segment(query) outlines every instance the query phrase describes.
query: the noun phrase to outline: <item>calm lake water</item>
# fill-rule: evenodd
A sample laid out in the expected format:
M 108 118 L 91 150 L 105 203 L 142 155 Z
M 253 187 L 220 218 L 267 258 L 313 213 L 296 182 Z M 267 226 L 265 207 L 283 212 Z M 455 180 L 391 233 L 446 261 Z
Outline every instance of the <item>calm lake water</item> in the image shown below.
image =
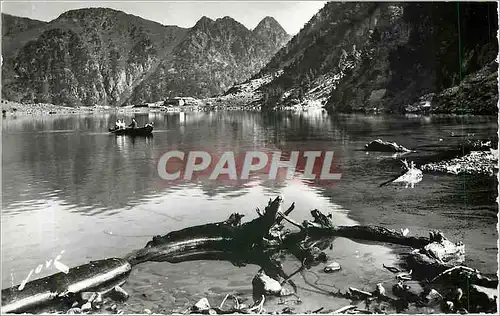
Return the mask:
M 296 207 L 291 217 L 299 221 L 310 218 L 309 211 L 315 208 L 332 213 L 334 222 L 339 225 L 372 224 L 398 229 L 407 227 L 413 235 L 427 235 L 429 230 L 439 229 L 452 241 L 464 241 L 466 248 L 467 263 L 487 273 L 497 273 L 497 231 L 496 180 L 486 177 L 425 174 L 423 180 L 413 188 L 394 185 L 378 186 L 400 172 L 401 163 L 388 154 L 360 152 L 366 142 L 378 138 L 393 141 L 418 151 L 405 157 L 418 162 L 435 153 L 462 142 L 466 137 L 481 138 L 497 135 L 497 117 L 400 117 L 352 115 L 330 116 L 321 111 L 295 113 L 268 114 L 243 112 L 179 113 L 150 113 L 133 115 L 140 125 L 154 121 L 155 130 L 152 138 L 133 138 L 109 135 L 106 130 L 118 119 L 116 114 L 8 117 L 2 120 L 2 289 L 21 283 L 31 270 L 64 251 L 60 261 L 71 267 L 99 259 L 124 255 L 145 245 L 153 235 L 160 235 L 189 226 L 225 220 L 233 211 L 243 213 L 245 222 L 256 217 L 255 208 L 265 206 L 270 198 L 283 195 L 286 207 L 295 201 Z M 256 150 L 333 150 L 342 178 L 330 187 L 294 180 L 278 183 L 257 180 L 248 185 L 236 187 L 205 180 L 167 184 L 158 177 L 157 160 L 168 150 L 206 150 L 219 155 L 229 147 L 239 151 Z M 127 313 L 142 312 L 144 308 L 160 313 L 182 311 L 202 297 L 208 297 L 213 305 L 218 305 L 227 293 L 251 294 L 251 281 L 259 266 L 234 267 L 230 262 L 197 261 L 176 264 L 164 263 L 146 263 L 136 266 L 124 287 L 132 297 L 118 307 Z M 350 286 L 372 291 L 377 282 L 393 283 L 394 276 L 381 265 L 395 265 L 398 249 L 390 245 L 362 243 L 337 237 L 327 254 L 342 265 L 342 272 L 327 275 L 322 272 L 323 266 L 314 267 L 303 275 L 294 276 L 303 304 L 289 302 L 296 312 L 345 306 L 347 301 L 332 299 L 316 288 L 345 290 Z M 301 263 L 288 255 L 284 260 L 284 270 L 291 274 Z M 268 311 L 281 310 L 284 306 L 276 299 L 265 306 Z M 44 269 L 35 278 L 57 273 L 53 268 Z M 133 113 L 119 115 L 129 122 Z

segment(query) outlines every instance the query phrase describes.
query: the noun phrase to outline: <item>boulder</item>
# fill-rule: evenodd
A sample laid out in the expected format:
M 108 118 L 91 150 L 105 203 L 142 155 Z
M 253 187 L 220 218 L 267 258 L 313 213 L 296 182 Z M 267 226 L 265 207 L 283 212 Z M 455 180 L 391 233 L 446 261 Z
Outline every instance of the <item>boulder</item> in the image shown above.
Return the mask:
M 201 313 L 209 311 L 211 308 L 211 307 L 207 298 L 201 298 L 192 308 L 193 312 Z
M 399 281 L 398 283 L 393 286 L 392 291 L 394 295 L 405 300 L 406 301 L 411 302 L 415 302 L 419 301 L 423 291 L 422 287 L 417 283 L 419 282 L 408 282 Z
M 83 312 L 87 312 L 91 310 L 92 310 L 92 306 L 90 302 L 86 302 L 88 303 L 83 304 L 81 308 L 82 313 Z
M 116 313 L 118 309 L 116 304 L 111 305 L 108 309 L 107 307 L 107 309 L 112 312 L 115 313 Z
M 408 152 L 412 151 L 394 142 L 387 142 L 380 139 L 377 139 L 365 145 L 365 149 L 366 151 L 387 152 L 394 152 L 392 153 L 401 152 Z
M 440 262 L 456 265 L 463 263 L 465 259 L 465 247 L 463 243 L 459 242 L 456 244 L 450 241 L 440 232 L 431 232 L 430 235 L 431 243 L 430 243 L 424 247 L 422 252 L 431 257 L 434 258 Z
M 92 301 L 90 301 L 92 306 L 94 309 L 98 309 L 102 307 L 103 301 L 102 294 L 97 292 L 96 292 L 94 297 Z
M 81 295 L 82 300 L 87 302 L 91 302 L 95 299 L 96 293 L 94 292 L 82 292 Z
M 460 266 L 465 260 L 465 247 L 462 242 L 454 243 L 450 241 L 440 232 L 430 232 L 430 243 L 420 249 L 416 249 L 409 253 L 408 260 L 409 267 L 418 275 L 425 275 L 425 277 L 435 276 L 449 268 L 456 266 Z
M 72 308 L 68 310 L 66 314 L 82 314 L 82 310 L 79 308 Z
M 252 281 L 254 296 L 267 295 L 278 295 L 281 293 L 282 287 L 280 283 L 272 278 L 268 276 L 261 270 L 254 278 Z
M 443 297 L 438 291 L 434 289 L 430 289 L 430 290 L 424 297 L 428 305 L 440 304 L 442 302 L 443 298 Z
M 325 266 L 324 271 L 326 273 L 330 273 L 335 272 L 341 270 L 341 267 L 339 263 L 335 262 L 332 262 Z
M 386 94 L 386 89 L 379 89 L 377 90 L 372 90 L 368 100 L 371 104 L 374 104 L 379 102 L 383 99 Z
M 111 298 L 118 301 L 122 301 L 128 299 L 129 295 L 128 293 L 119 286 L 115 286 L 111 292 L 110 294 Z

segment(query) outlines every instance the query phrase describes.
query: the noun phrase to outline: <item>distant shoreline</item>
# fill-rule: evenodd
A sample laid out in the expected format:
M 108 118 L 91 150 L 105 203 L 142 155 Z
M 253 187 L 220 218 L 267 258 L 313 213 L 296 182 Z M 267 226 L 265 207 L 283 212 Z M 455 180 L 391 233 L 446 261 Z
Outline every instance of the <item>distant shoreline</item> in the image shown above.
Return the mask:
M 1 101 L 2 107 L 2 113 L 4 117 L 13 116 L 38 115 L 63 114 L 81 114 L 104 113 L 140 113 L 160 111 L 170 112 L 173 111 L 180 110 L 175 107 L 169 108 L 120 107 L 101 106 L 87 107 L 71 107 L 44 103 L 34 104 L 25 104 L 4 100 Z M 186 106 L 181 108 L 184 110 L 196 110 L 192 107 Z
M 229 111 L 236 111 L 261 112 L 261 108 L 257 107 L 239 104 L 218 104 L 214 106 L 210 104 L 215 103 L 213 99 L 207 99 L 199 105 L 190 105 L 163 107 L 133 107 L 129 106 L 125 107 L 98 106 L 90 107 L 73 107 L 42 103 L 34 104 L 24 104 L 12 101 L 5 100 L 1 100 L 3 118 L 10 117 L 38 115 L 64 115 L 83 114 L 106 113 L 169 113 L 192 112 Z M 491 115 L 483 114 L 459 113 L 430 113 L 415 111 L 417 112 L 400 113 L 395 115 L 437 116 L 443 115 L 464 116 L 497 116 L 498 114 Z M 270 111 L 286 112 L 293 111 L 298 112 L 310 110 L 319 110 L 328 111 L 324 108 L 320 107 L 283 106 L 282 108 Z M 384 115 L 389 113 L 375 112 L 353 112 L 349 113 L 339 112 L 332 112 L 339 114 L 349 114 Z
M 3 116 L 20 115 L 30 115 L 53 114 L 71 114 L 90 113 L 96 111 L 97 108 L 79 107 L 67 107 L 58 105 L 41 103 L 37 104 L 24 104 L 6 100 L 1 100 L 2 110 Z
M 30 104 L 26 104 L 5 100 L 1 100 L 2 110 L 4 117 L 14 116 L 37 115 L 60 114 L 80 114 L 103 113 L 140 113 L 163 112 L 167 113 L 186 112 L 229 110 L 255 111 L 261 108 L 257 109 L 243 105 L 230 105 L 222 104 L 212 105 L 216 102 L 210 98 L 202 101 L 199 105 L 184 105 L 180 106 L 136 107 L 129 106 L 123 107 L 99 106 L 87 107 L 71 107 L 44 103 Z

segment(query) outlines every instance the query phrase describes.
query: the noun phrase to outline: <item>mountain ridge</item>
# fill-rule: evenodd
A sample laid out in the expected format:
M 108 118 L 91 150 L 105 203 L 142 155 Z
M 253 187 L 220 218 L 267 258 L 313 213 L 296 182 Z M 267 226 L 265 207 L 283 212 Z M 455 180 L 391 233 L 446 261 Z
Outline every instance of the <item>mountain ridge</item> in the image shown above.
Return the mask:
M 38 27 L 49 22 L 38 20 L 25 17 L 20 17 L 4 13 L 2 13 L 2 36 L 10 36 L 14 33 L 21 32 L 25 31 L 34 27 Z
M 204 16 L 191 28 L 165 25 L 114 9 L 104 8 L 87 8 L 66 11 L 50 22 L 45 22 L 36 28 L 28 28 L 19 32 L 6 43 L 2 49 L 5 59 L 2 69 L 2 97 L 15 101 L 52 103 L 70 105 L 109 105 L 116 106 L 158 101 L 176 95 L 187 95 L 203 97 L 221 93 L 233 84 L 245 80 L 268 61 L 271 56 L 283 45 L 282 38 L 278 40 L 256 36 L 242 24 L 230 17 L 225 17 L 214 20 Z M 82 59 L 81 66 L 71 61 Z M 194 69 L 190 69 L 190 64 L 199 65 Z M 75 41 L 75 45 L 70 44 L 70 40 Z
M 464 3 L 459 6 L 449 3 L 347 3 L 329 2 L 283 47 L 278 51 L 262 69 L 243 85 L 239 85 L 234 91 L 248 90 L 246 86 L 253 86 L 259 101 L 266 108 L 290 106 L 324 105 L 329 111 L 342 112 L 354 112 L 379 111 L 393 113 L 405 112 L 411 104 L 420 102 L 420 97 L 430 94 L 435 94 L 433 112 L 448 111 L 455 113 L 497 113 L 498 92 L 495 88 L 494 76 L 486 74 L 493 69 L 490 64 L 498 56 L 498 44 L 495 40 L 498 27 L 495 3 Z M 451 101 L 455 106 L 446 108 L 440 98 L 450 99 L 448 89 L 454 87 L 451 91 L 462 91 L 454 95 L 461 103 Z M 483 82 L 481 93 L 475 92 L 468 82 Z M 476 101 L 473 96 L 482 94 L 489 96 Z M 467 81 L 465 77 L 479 75 L 481 80 L 471 78 Z M 448 91 L 444 96 L 441 91 Z

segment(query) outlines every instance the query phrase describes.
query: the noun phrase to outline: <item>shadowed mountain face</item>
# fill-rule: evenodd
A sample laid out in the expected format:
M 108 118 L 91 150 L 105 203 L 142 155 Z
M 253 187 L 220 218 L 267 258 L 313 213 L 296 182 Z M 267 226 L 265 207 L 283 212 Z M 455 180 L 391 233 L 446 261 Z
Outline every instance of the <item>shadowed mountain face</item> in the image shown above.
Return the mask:
M 263 78 L 268 75 L 283 71 L 278 77 L 261 89 L 268 105 L 302 103 L 308 100 L 319 100 L 330 109 L 343 112 L 362 111 L 375 108 L 389 112 L 402 112 L 407 104 L 417 101 L 420 96 L 430 93 L 439 93 L 448 88 L 461 85 L 457 91 L 446 91 L 445 95 L 437 95 L 435 104 L 440 105 L 451 98 L 456 107 L 448 111 L 463 110 L 469 106 L 484 114 L 496 111 L 496 101 L 498 97 L 496 86 L 496 65 L 490 66 L 498 54 L 496 3 L 381 3 L 346 3 L 332 2 L 326 4 L 285 47 L 279 51 L 254 79 Z M 473 85 L 483 90 L 479 93 L 474 93 L 471 82 L 484 82 Z M 479 100 L 475 95 L 488 95 Z M 464 81 L 468 75 L 473 76 Z
M 7 14 L 2 14 L 2 55 L 10 55 L 14 51 L 20 48 L 36 34 L 40 34 L 39 30 L 45 26 L 47 22 L 40 21 L 27 18 L 23 18 L 14 16 Z
M 187 33 L 184 39 L 175 48 L 171 58 L 164 60 L 160 66 L 152 75 L 150 79 L 142 82 L 139 88 L 135 90 L 130 101 L 152 99 L 156 99 L 165 94 L 173 96 L 181 94 L 200 96 L 209 96 L 216 95 L 230 88 L 233 84 L 247 79 L 265 64 L 280 47 L 290 38 L 277 23 L 266 29 L 258 26 L 253 32 L 230 17 L 226 17 L 215 20 L 215 21 L 203 16 Z
M 2 68 L 3 97 L 10 100 L 25 102 L 41 102 L 68 105 L 108 105 L 115 106 L 160 101 L 168 96 L 186 95 L 202 97 L 220 93 L 235 83 L 246 79 L 263 66 L 286 41 L 288 37 L 277 23 L 263 23 L 269 26 L 264 31 L 252 32 L 231 18 L 227 17 L 213 21 L 204 17 L 191 29 L 163 25 L 112 9 L 93 8 L 68 11 L 49 23 L 3 15 L 3 33 L 8 35 L 2 49 L 5 59 Z
M 35 28 L 42 27 L 47 24 L 47 22 L 26 18 L 18 17 L 7 14 L 2 14 L 2 37 L 6 37 L 8 36 L 12 37 L 17 35 L 28 30 Z

